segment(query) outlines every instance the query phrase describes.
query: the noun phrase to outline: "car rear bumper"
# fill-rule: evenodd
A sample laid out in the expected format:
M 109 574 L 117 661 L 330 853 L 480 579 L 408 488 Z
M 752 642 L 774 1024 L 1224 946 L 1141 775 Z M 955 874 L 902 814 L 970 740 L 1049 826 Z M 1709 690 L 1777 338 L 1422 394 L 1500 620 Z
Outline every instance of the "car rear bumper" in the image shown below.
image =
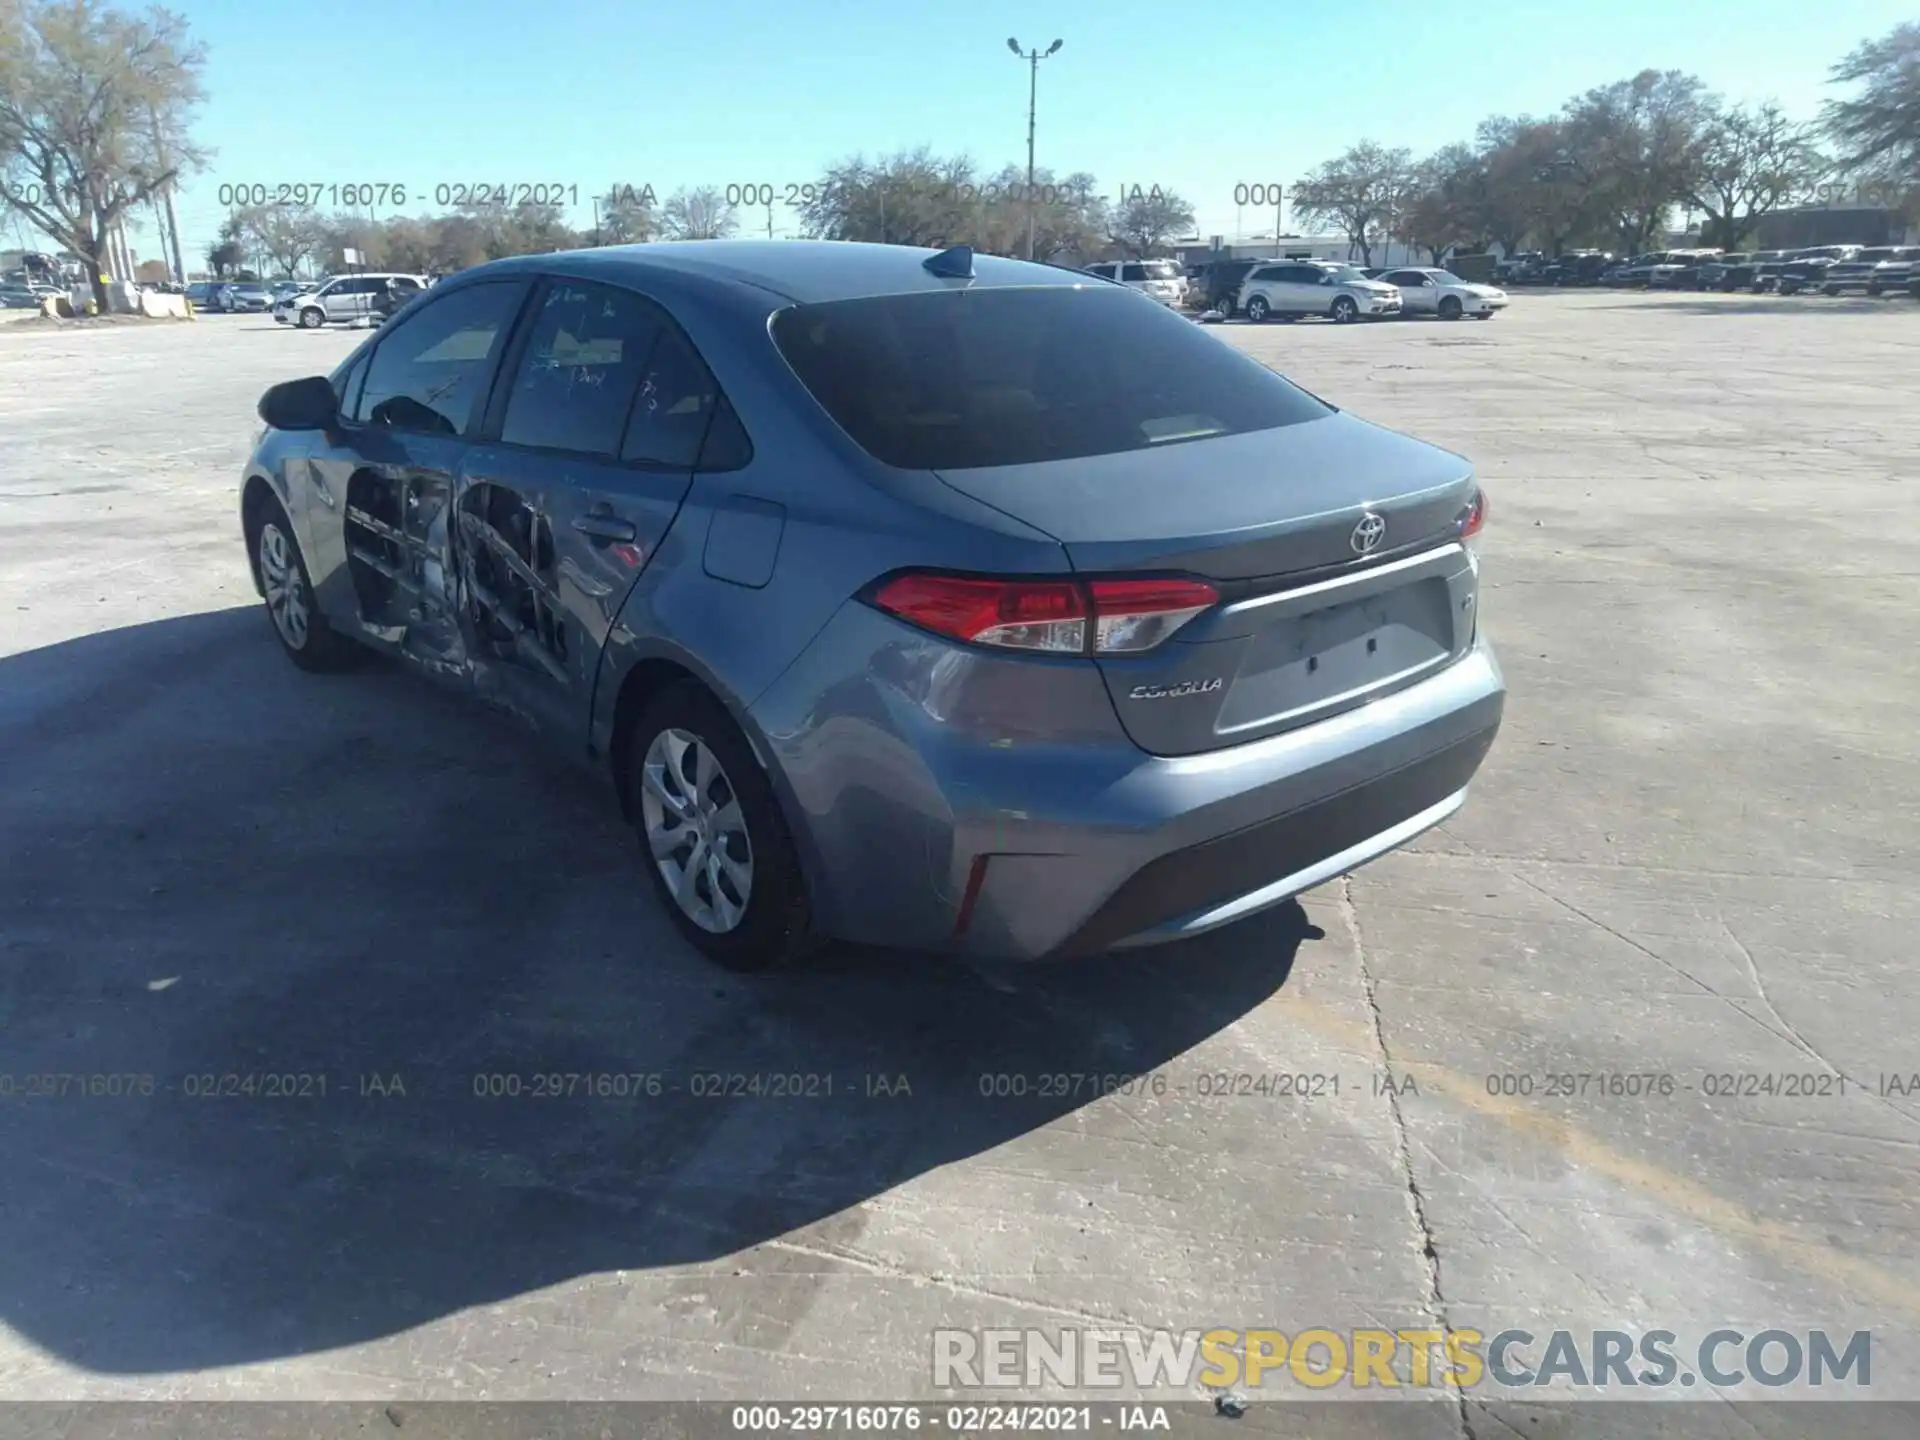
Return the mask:
M 1094 666 L 1001 658 L 945 646 L 857 605 L 835 619 L 814 646 L 752 709 L 807 868 L 822 929 L 853 942 L 1001 960 L 1061 959 L 1185 938 L 1252 915 L 1395 848 L 1456 810 L 1500 726 L 1506 692 L 1497 660 L 1484 639 L 1436 676 L 1366 706 L 1260 741 L 1182 758 L 1149 755 L 1125 739 Z M 846 662 L 865 651 L 874 659 L 856 688 L 846 686 Z M 1046 735 L 1028 733 L 1039 706 L 1048 714 Z M 820 705 L 822 682 L 838 692 L 831 707 Z M 813 653 L 832 659 L 813 674 Z

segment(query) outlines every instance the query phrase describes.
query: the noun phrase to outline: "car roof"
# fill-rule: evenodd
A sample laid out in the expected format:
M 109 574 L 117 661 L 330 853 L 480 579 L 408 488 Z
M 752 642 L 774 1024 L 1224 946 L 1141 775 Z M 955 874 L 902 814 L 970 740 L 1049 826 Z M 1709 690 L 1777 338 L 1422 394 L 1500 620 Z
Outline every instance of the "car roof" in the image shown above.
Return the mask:
M 932 274 L 923 264 L 937 249 L 858 242 L 736 240 L 661 242 L 514 257 L 477 266 L 459 275 L 462 282 L 474 277 L 531 271 L 671 288 L 676 281 L 758 289 L 801 304 L 917 292 L 952 290 L 955 282 Z M 1082 285 L 1091 278 L 1082 271 L 976 253 L 971 287 Z

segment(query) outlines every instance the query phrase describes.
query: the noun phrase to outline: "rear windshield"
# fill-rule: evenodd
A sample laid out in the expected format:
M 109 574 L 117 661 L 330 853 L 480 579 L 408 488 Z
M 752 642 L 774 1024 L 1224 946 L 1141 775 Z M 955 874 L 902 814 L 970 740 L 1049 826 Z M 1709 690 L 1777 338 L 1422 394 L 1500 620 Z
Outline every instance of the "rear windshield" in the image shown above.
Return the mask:
M 1116 453 L 1300 423 L 1333 413 L 1328 407 L 1166 307 L 1110 286 L 1047 286 L 919 293 L 796 306 L 777 315 L 771 328 L 776 344 L 806 387 L 848 435 L 874 458 L 896 468 L 953 470 L 1014 465 Z

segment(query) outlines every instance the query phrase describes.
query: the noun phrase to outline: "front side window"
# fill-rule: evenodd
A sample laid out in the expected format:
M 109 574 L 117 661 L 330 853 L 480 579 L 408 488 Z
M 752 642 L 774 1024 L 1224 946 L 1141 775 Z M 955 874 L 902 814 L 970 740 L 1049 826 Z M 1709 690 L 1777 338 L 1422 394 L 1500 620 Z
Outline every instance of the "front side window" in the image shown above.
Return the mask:
M 508 443 L 612 457 L 618 453 L 622 433 L 645 367 L 663 328 L 655 308 L 634 292 L 574 281 L 557 281 L 546 292 L 515 375 L 500 436 Z
M 477 407 L 525 288 L 520 281 L 498 281 L 467 286 L 429 301 L 382 337 L 373 354 L 363 389 L 351 417 L 364 423 L 423 433 L 454 436 L 470 433 Z
M 1151 278 L 1160 278 L 1150 275 L 1146 266 L 1138 263 L 1129 263 L 1123 267 L 1121 278 L 1124 282 L 1143 282 Z
M 1327 416 L 1332 410 L 1170 310 L 1105 290 L 1061 286 L 916 293 L 794 306 L 776 316 L 772 334 L 785 359 L 830 417 L 868 454 L 895 468 L 944 470 L 1029 464 L 1151 448 L 1170 443 L 1274 428 Z

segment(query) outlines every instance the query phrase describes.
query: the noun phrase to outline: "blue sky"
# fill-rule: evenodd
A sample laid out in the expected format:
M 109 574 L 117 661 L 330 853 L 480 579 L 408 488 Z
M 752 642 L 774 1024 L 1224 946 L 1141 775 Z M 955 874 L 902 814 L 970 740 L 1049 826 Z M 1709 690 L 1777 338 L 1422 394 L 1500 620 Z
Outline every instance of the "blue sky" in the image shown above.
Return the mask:
M 577 184 L 582 200 L 614 181 L 652 184 L 662 196 L 680 184 L 805 182 L 837 158 L 927 143 L 994 167 L 1025 158 L 1027 69 L 1004 45 L 1066 43 L 1039 68 L 1039 164 L 1094 172 L 1104 189 L 1160 183 L 1194 203 L 1202 234 L 1272 228 L 1267 211 L 1235 211 L 1235 185 L 1291 180 L 1362 136 L 1425 151 L 1463 137 L 1488 113 L 1549 112 L 1575 93 L 1651 66 L 1688 69 L 1733 98 L 1772 98 L 1810 116 L 1826 93 L 1825 68 L 1857 43 L 1911 17 L 1912 0 L 1767 0 L 1585 4 L 1152 4 L 1139 0 L 953 4 L 720 0 L 674 7 L 595 0 L 326 0 L 172 0 L 210 50 L 200 136 L 218 155 L 181 196 L 183 242 L 200 252 L 223 216 L 218 187 L 237 182 L 400 183 L 429 198 L 437 183 Z M 776 206 L 775 234 L 792 231 L 795 217 Z M 141 255 L 154 253 L 150 233 L 133 239 Z

